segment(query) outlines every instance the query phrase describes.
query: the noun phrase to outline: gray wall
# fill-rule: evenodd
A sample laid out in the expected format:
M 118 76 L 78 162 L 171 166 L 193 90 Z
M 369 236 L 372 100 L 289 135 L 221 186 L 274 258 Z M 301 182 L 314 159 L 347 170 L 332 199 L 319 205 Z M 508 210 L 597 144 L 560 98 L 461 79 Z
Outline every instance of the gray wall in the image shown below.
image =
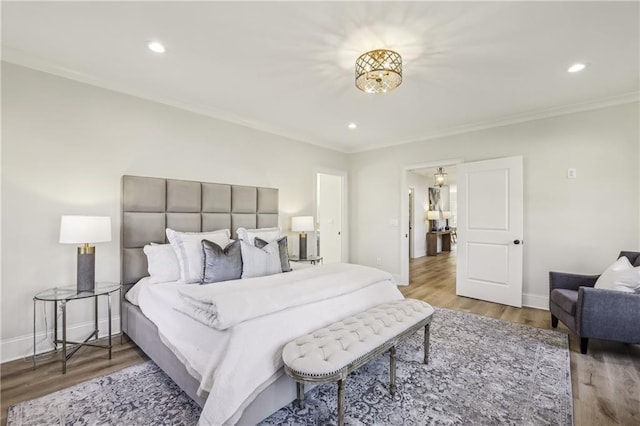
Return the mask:
M 639 111 L 637 103 L 629 104 L 561 116 L 354 154 L 350 156 L 350 186 L 351 200 L 350 261 L 375 266 L 377 258 L 381 259 L 383 268 L 394 274 L 400 274 L 400 237 L 402 230 L 393 224 L 400 219 L 401 171 L 407 166 L 456 159 L 467 161 L 522 155 L 524 160 L 524 302 L 530 305 L 546 307 L 549 270 L 601 273 L 614 259 L 620 249 L 639 249 Z M 568 167 L 577 168 L 577 179 L 566 179 Z
M 96 279 L 102 281 L 119 281 L 120 177 L 125 174 L 280 188 L 280 227 L 289 231 L 291 215 L 313 215 L 314 174 L 312 168 L 347 170 L 347 158 L 342 153 L 291 140 L 182 110 L 10 64 L 2 63 L 2 268 L 1 274 L 2 360 L 24 355 L 31 350 L 32 298 L 35 293 L 50 287 L 75 282 L 75 246 L 58 244 L 60 215 L 68 214 L 112 216 L 113 242 L 96 245 Z M 74 302 L 69 305 L 69 322 L 77 333 L 85 329 L 91 313 L 88 303 Z M 290 238 L 291 252 L 297 252 L 297 238 Z M 38 336 L 40 348 L 47 347 L 44 336 Z M 39 321 L 38 330 L 44 329 L 43 321 Z

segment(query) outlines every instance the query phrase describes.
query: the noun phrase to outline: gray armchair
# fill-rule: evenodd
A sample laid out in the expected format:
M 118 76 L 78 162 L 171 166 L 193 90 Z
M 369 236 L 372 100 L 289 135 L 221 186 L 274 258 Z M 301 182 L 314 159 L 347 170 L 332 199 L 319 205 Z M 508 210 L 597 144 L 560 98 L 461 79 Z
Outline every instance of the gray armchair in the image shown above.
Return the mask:
M 586 354 L 589 338 L 617 341 L 627 343 L 640 343 L 640 293 L 627 293 L 618 291 L 593 288 L 600 275 L 582 275 L 554 272 L 549 273 L 550 290 L 549 307 L 551 314 L 552 327 L 557 327 L 558 320 L 562 321 L 567 327 L 579 337 L 581 353 Z M 626 256 L 634 266 L 640 266 L 640 252 L 621 251 L 619 257 Z

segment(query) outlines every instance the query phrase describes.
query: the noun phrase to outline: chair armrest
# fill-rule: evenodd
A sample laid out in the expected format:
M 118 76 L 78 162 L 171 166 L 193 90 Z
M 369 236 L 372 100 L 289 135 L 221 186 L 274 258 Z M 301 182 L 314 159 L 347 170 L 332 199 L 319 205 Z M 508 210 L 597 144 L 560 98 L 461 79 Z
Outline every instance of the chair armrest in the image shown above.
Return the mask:
M 593 287 L 598 279 L 599 275 L 584 275 L 556 272 L 549 272 L 549 290 L 550 292 L 555 289 L 565 289 L 577 291 L 581 287 Z
M 640 343 L 640 293 L 630 293 L 612 290 L 581 287 L 578 294 L 576 318 L 578 336 L 589 338 L 599 338 L 630 343 Z

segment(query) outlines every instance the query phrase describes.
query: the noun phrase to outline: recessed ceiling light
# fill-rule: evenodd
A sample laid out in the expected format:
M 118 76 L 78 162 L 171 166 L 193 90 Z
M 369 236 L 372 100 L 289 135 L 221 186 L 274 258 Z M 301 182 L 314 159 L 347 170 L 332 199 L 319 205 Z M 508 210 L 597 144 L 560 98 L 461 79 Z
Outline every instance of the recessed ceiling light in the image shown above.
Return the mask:
M 148 48 L 152 51 L 156 53 L 163 53 L 167 50 L 166 49 L 162 43 L 156 41 L 152 41 L 147 44 Z
M 572 65 L 567 69 L 568 72 L 573 73 L 581 71 L 585 69 L 587 65 L 583 63 L 576 63 Z
M 357 124 L 355 123 L 350 123 L 348 126 L 349 129 L 353 129 L 352 130 L 357 128 Z

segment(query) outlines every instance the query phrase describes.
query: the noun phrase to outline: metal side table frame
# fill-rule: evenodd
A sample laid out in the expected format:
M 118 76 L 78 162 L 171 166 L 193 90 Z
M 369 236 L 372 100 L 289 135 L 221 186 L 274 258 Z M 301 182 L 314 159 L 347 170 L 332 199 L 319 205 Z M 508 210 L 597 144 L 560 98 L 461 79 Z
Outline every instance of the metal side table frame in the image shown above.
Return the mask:
M 66 374 L 67 362 L 76 352 L 80 347 L 89 346 L 107 349 L 109 354 L 109 359 L 112 359 L 112 320 L 111 297 L 112 293 L 119 292 L 120 308 L 120 321 L 121 329 L 120 333 L 122 337 L 122 286 L 117 283 L 98 283 L 93 291 L 78 291 L 75 286 L 50 288 L 33 296 L 33 369 L 37 367 L 36 362 L 36 301 L 54 302 L 54 350 L 58 351 L 58 344 L 62 344 L 62 374 Z M 67 341 L 67 315 L 66 308 L 69 301 L 94 298 L 94 329 L 88 337 L 81 342 Z M 108 345 L 93 343 L 99 339 L 98 316 L 98 300 L 100 296 L 107 296 L 108 306 Z M 60 303 L 62 314 L 62 338 L 58 339 L 58 303 Z M 68 344 L 75 345 L 68 353 L 67 349 Z

